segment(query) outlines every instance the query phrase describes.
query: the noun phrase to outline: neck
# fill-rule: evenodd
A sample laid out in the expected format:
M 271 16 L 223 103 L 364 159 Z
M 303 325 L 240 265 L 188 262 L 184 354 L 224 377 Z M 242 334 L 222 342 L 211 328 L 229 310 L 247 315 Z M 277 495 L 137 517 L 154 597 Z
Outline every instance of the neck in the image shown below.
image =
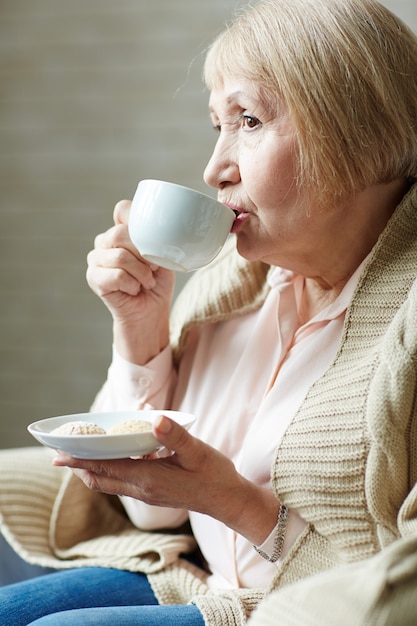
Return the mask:
M 329 223 L 328 235 L 332 244 L 328 247 L 323 246 L 323 254 L 316 267 L 315 273 L 306 276 L 302 305 L 303 319 L 307 321 L 323 308 L 336 299 L 351 276 L 373 248 L 392 215 L 408 188 L 407 180 L 398 179 L 386 184 L 381 184 L 369 187 L 352 198 L 337 210 L 332 213 Z

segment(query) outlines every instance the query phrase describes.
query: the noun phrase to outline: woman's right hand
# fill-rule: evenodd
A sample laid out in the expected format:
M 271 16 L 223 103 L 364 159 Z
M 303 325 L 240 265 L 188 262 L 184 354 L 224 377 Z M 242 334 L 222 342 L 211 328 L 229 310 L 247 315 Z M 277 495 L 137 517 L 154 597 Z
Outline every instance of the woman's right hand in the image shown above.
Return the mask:
M 114 338 L 115 346 L 121 356 L 134 363 L 144 364 L 159 353 L 169 342 L 169 315 L 175 280 L 174 272 L 150 264 L 141 257 L 131 241 L 128 231 L 128 220 L 131 201 L 124 200 L 116 204 L 114 211 L 114 226 L 104 233 L 96 236 L 94 249 L 88 254 L 87 281 L 90 287 L 105 303 L 113 318 Z

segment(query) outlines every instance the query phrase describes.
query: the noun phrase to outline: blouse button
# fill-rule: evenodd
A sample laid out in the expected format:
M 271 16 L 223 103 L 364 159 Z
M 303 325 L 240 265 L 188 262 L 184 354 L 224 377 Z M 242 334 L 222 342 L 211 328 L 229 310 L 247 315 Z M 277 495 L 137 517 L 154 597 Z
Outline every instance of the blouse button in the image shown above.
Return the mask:
M 151 382 L 148 378 L 144 377 L 141 377 L 138 382 L 140 387 L 145 388 L 149 388 L 151 384 Z

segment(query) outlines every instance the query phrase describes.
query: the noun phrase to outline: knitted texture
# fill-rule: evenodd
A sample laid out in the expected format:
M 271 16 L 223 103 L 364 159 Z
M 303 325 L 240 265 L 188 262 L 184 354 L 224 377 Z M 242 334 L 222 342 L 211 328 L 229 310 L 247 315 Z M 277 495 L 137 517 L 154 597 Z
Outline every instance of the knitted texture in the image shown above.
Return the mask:
M 52 508 L 61 485 L 64 472 L 58 468 L 52 466 L 52 454 L 47 448 L 35 448 L 3 450 L 0 455 L 0 529 L 10 544 L 23 559 L 31 563 L 46 567 L 50 564 L 51 552 L 49 542 L 49 528 Z
M 412 288 L 417 272 L 417 190 L 415 186 L 399 206 L 367 262 L 348 311 L 340 348 L 331 367 L 310 390 L 283 438 L 272 468 L 272 484 L 278 498 L 289 507 L 296 507 L 309 524 L 278 569 L 271 589 L 286 586 L 344 561 L 358 561 L 374 554 L 401 534 L 417 532 L 417 488 L 413 486 L 417 476 L 416 351 L 416 287 Z M 193 539 L 186 535 L 140 532 L 127 520 L 114 498 L 92 493 L 61 470 L 52 467 L 43 449 L 0 453 L 0 511 L 4 535 L 23 557 L 35 563 L 55 567 L 100 565 L 147 572 L 160 603 L 195 601 L 209 626 L 242 626 L 265 594 L 265 589 L 209 590 L 205 584 L 206 574 L 180 558 L 181 553 L 193 550 Z M 172 342 L 176 360 L 181 358 L 190 328 L 244 314 L 262 305 L 269 289 L 266 279 L 269 268 L 261 263 L 249 263 L 236 254 L 232 237 L 223 254 L 192 278 L 177 301 L 172 318 Z M 29 463 L 23 455 L 35 455 Z
M 417 622 L 417 535 L 396 542 L 373 558 L 344 566 L 302 581 L 273 594 L 261 605 L 249 622 L 250 626 L 276 626 L 279 614 L 279 626 L 414 626 Z
M 414 294 L 417 286 L 411 291 L 409 299 L 402 305 L 416 277 L 417 259 L 417 216 L 414 202 L 415 192 L 405 199 L 372 253 L 363 272 L 346 316 L 344 335 L 335 361 L 311 389 L 286 433 L 276 455 L 273 471 L 273 481 L 278 498 L 291 507 L 297 508 L 302 516 L 313 523 L 317 531 L 333 543 L 344 559 L 353 560 L 370 556 L 385 543 L 393 540 L 398 535 L 396 515 L 410 488 L 408 481 L 409 448 L 408 431 L 416 416 L 415 396 L 416 382 L 415 353 L 417 340 L 417 311 Z M 408 352 L 401 347 L 404 328 L 408 329 Z M 390 447 L 381 446 L 381 436 L 390 439 Z M 397 470 L 387 476 L 387 463 Z
M 249 263 L 236 253 L 236 242 L 234 236 L 230 236 L 222 251 L 211 264 L 200 270 L 189 280 L 177 299 L 173 308 L 170 321 L 171 344 L 175 362 L 179 361 L 190 328 L 203 324 L 214 323 L 246 314 L 259 308 L 263 303 L 270 288 L 265 280 L 271 267 L 261 262 Z
M 103 566 L 134 571 L 154 572 L 162 569 L 177 560 L 180 553 L 192 552 L 196 544 L 190 535 L 162 533 L 139 532 L 127 518 L 117 498 L 92 492 L 68 470 L 52 467 L 52 456 L 48 449 L 30 448 L 3 451 L 0 455 L 0 528 L 5 537 L 20 556 L 29 562 L 43 566 L 61 569 L 85 566 Z

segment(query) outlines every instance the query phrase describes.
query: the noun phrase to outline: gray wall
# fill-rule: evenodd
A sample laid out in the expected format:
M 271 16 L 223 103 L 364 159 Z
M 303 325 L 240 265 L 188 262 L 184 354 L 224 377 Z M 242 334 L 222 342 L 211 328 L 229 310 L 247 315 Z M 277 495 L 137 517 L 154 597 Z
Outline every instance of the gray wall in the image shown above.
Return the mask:
M 105 309 L 85 283 L 85 258 L 93 243 L 94 236 L 111 225 L 113 204 L 120 198 L 131 197 L 140 178 L 153 177 L 171 180 L 203 190 L 202 172 L 215 140 L 207 117 L 207 96 L 200 81 L 201 53 L 240 0 L 3 0 L 0 9 L 0 212 L 0 448 L 34 444 L 26 431 L 26 425 L 35 419 L 87 410 L 104 378 L 110 357 L 111 319 Z M 390 0 L 385 3 L 417 28 L 416 0 Z

